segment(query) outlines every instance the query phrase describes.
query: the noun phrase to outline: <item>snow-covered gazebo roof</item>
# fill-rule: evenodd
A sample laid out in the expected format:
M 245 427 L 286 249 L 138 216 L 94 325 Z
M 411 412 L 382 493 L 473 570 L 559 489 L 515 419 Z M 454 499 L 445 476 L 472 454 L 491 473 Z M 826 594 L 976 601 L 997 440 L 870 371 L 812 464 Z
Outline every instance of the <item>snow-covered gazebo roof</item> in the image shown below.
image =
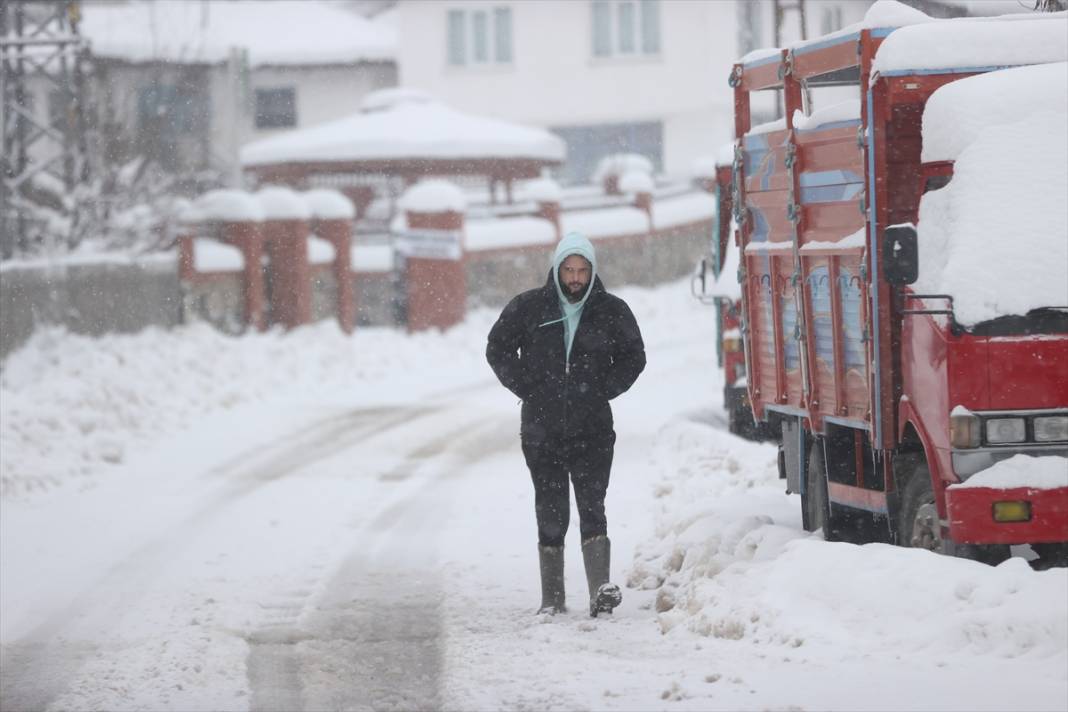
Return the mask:
M 91 53 L 96 57 L 137 63 L 158 61 L 185 64 L 215 64 L 225 61 L 232 47 L 247 48 L 249 66 L 282 66 L 344 64 L 375 61 L 394 61 L 396 54 L 396 30 L 387 23 L 370 20 L 335 3 L 318 0 L 282 1 L 246 0 L 239 2 L 192 2 L 188 0 L 157 0 L 152 2 L 104 3 L 82 3 L 81 34 L 89 40 Z
M 312 174 L 335 173 L 370 173 L 402 176 L 413 180 L 423 175 L 484 175 L 492 179 L 509 180 L 538 177 L 543 167 L 561 163 L 567 154 L 564 141 L 549 131 L 462 112 L 444 104 L 425 93 L 409 89 L 387 89 L 372 93 L 365 98 L 359 113 L 317 126 L 292 131 L 247 145 L 241 151 L 242 166 L 263 181 L 292 183 Z

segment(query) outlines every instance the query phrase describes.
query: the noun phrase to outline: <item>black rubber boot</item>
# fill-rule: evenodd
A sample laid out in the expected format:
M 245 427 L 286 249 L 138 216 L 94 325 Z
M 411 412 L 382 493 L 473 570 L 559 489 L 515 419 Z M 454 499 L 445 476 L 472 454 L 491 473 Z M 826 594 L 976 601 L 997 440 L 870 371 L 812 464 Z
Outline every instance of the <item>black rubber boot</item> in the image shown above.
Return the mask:
M 542 603 L 537 613 L 552 615 L 566 612 L 566 601 L 564 583 L 564 547 L 552 547 L 539 545 L 539 554 L 542 594 Z
M 582 548 L 590 595 L 590 617 L 597 617 L 599 613 L 611 613 L 613 609 L 621 603 L 622 597 L 620 588 L 616 584 L 609 582 L 610 559 L 610 541 L 607 536 L 601 535 L 585 540 L 582 544 Z

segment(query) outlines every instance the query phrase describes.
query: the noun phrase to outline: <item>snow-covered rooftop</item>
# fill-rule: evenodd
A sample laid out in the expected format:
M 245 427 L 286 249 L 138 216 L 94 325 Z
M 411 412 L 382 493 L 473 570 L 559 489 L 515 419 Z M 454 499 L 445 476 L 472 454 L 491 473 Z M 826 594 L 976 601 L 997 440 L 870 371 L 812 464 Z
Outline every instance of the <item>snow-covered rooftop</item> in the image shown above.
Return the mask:
M 362 111 L 348 117 L 305 129 L 297 130 L 249 144 L 241 150 L 242 164 L 247 167 L 302 162 L 427 159 L 530 159 L 553 163 L 562 161 L 567 153 L 564 141 L 548 131 L 462 112 L 446 105 L 421 92 L 401 89 L 389 89 L 374 93 L 365 98 Z
M 344 64 L 362 61 L 382 61 L 395 59 L 397 41 L 396 30 L 388 23 L 369 20 L 335 3 L 316 0 L 282 1 L 245 0 L 241 2 L 159 0 L 121 3 L 82 3 L 81 34 L 89 40 L 92 55 L 136 62 L 161 61 L 192 64 L 226 61 L 231 47 L 247 48 L 250 66 Z

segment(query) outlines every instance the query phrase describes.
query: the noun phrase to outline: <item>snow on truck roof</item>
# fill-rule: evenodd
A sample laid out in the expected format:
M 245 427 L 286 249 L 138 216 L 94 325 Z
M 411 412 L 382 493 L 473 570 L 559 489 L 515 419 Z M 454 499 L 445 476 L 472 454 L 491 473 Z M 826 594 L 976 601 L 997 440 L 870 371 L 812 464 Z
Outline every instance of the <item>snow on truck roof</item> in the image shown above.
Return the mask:
M 937 22 L 937 20 L 914 8 L 905 5 L 895 0 L 877 0 L 867 11 L 861 21 L 846 26 L 837 31 L 809 39 L 798 41 L 786 46 L 787 50 L 806 51 L 825 44 L 834 44 L 856 36 L 864 29 L 891 29 L 919 23 Z M 770 61 L 776 61 L 781 55 L 781 48 L 760 48 L 750 52 L 738 61 L 744 65 L 751 66 Z
M 994 18 L 963 18 L 903 28 L 890 34 L 878 49 L 873 64 L 873 81 L 876 74 L 887 75 L 979 70 L 1064 61 L 1068 59 L 1068 13 L 1036 13 L 1031 15 Z
M 975 140 L 981 131 L 990 125 L 1014 123 L 1032 114 L 1048 111 L 1068 114 L 1068 61 L 1009 69 L 981 74 L 948 84 L 936 91 L 927 102 L 923 118 L 923 133 L 922 162 L 954 161 L 962 150 Z
M 954 174 L 947 186 L 923 195 L 919 213 L 919 278 L 913 287 L 916 293 L 953 294 L 956 319 L 965 326 L 1042 307 L 1068 306 L 1068 213 L 1063 202 L 1068 190 L 1068 66 L 1060 63 L 1003 70 L 961 79 L 937 90 L 928 101 L 923 128 L 925 160 L 954 159 Z

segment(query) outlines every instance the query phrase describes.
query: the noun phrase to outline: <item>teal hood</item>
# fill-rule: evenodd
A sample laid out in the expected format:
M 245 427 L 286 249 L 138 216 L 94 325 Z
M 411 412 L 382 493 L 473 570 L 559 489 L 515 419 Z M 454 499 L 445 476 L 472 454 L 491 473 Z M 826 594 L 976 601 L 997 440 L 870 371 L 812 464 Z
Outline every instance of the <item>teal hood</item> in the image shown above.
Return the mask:
M 576 232 L 571 232 L 564 236 L 558 244 L 553 257 L 552 274 L 561 308 L 562 318 L 547 323 L 542 326 L 562 321 L 564 323 L 565 357 L 569 359 L 570 351 L 581 317 L 583 309 L 592 290 L 597 273 L 597 265 L 594 247 L 586 237 Z M 572 303 L 568 301 L 560 285 L 559 276 L 560 266 L 567 257 L 578 254 L 591 264 L 590 282 L 585 293 L 578 302 Z

